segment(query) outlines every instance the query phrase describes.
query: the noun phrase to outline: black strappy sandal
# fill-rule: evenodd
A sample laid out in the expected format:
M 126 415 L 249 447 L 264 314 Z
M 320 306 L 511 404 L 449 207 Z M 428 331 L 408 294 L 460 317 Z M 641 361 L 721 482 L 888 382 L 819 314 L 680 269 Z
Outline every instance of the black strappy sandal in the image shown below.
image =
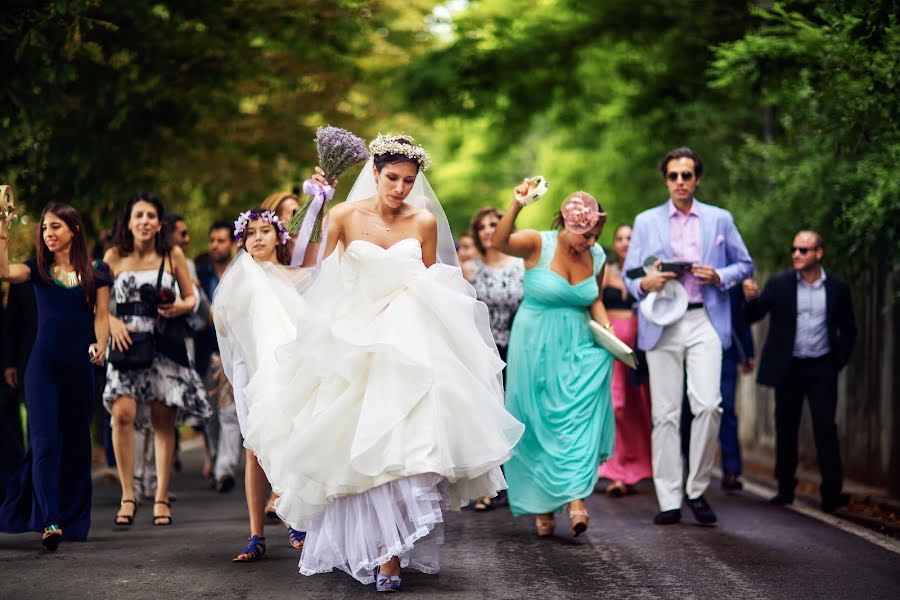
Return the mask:
M 134 505 L 134 512 L 130 515 L 125 515 L 117 514 L 113 523 L 117 526 L 127 527 L 133 525 L 136 513 L 138 509 L 138 505 L 136 501 L 132 499 L 125 499 L 120 502 L 120 510 L 126 503 L 130 503 Z
M 159 515 L 153 514 L 153 526 L 167 526 L 171 525 L 173 521 L 171 515 Z M 171 508 L 170 502 L 164 501 L 155 501 L 154 505 L 160 504 Z

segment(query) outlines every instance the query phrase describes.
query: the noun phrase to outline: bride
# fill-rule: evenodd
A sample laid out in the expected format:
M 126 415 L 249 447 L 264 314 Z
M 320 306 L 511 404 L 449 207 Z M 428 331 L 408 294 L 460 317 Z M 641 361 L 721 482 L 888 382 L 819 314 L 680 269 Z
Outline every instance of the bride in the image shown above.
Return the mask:
M 246 445 L 254 451 L 279 498 L 275 510 L 291 527 L 308 531 L 299 569 L 304 576 L 341 569 L 363 583 L 375 583 L 378 591 L 400 591 L 400 567 L 411 567 L 427 573 L 438 573 L 438 545 L 442 543 L 443 511 L 458 509 L 472 499 L 493 495 L 507 486 L 499 467 L 508 459 L 524 428 L 503 408 L 502 367 L 488 324 L 488 313 L 458 269 L 454 245 L 441 206 L 422 173 L 430 162 L 424 149 L 401 136 L 378 136 L 370 146 L 372 154 L 345 203 L 330 209 L 323 243 L 325 257 L 315 282 L 304 291 L 292 314 L 297 337 L 275 351 L 276 360 L 259 366 L 246 387 Z

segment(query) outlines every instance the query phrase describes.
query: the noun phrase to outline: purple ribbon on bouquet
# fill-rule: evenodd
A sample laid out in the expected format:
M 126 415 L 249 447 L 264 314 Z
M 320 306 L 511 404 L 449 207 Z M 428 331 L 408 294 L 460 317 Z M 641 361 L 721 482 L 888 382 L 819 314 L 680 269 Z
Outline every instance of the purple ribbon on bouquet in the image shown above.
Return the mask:
M 324 205 L 333 198 L 336 189 L 329 185 L 323 186 L 311 178 L 303 182 L 303 193 L 313 196 L 297 235 L 290 265 L 295 268 L 302 265 L 315 222 L 320 212 L 324 209 Z M 317 266 L 321 262 L 327 241 L 328 225 L 328 216 L 326 213 L 322 226 L 322 233 L 317 261 Z

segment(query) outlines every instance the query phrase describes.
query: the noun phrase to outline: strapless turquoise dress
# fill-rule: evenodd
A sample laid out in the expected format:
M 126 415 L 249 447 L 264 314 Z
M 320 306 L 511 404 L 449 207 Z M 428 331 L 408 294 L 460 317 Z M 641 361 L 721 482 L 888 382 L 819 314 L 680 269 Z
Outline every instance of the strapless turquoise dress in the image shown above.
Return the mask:
M 524 275 L 524 299 L 515 317 L 509 340 L 506 402 L 508 411 L 525 425 L 525 432 L 505 468 L 510 505 L 514 515 L 553 513 L 570 501 L 590 496 L 597 481 L 599 465 L 613 455 L 615 435 L 614 415 L 611 400 L 611 378 L 614 359 L 609 352 L 595 344 L 589 326 L 589 308 L 599 295 L 597 277 L 605 261 L 605 253 L 598 244 L 591 248 L 594 265 L 593 276 L 573 285 L 549 267 L 557 244 L 557 231 L 541 232 L 542 248 L 539 263 Z

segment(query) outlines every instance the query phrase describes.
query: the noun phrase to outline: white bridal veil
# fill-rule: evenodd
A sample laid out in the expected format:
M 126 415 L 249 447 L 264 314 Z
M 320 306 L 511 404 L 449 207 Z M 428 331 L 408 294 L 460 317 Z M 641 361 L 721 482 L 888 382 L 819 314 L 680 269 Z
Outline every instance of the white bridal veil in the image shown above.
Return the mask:
M 446 215 L 433 189 L 420 169 L 412 189 L 404 202 L 415 208 L 426 210 L 433 214 L 437 222 L 438 231 L 437 250 L 437 262 L 452 266 L 459 266 L 454 241 Z M 346 201 L 355 202 L 374 197 L 376 193 L 376 183 L 373 171 L 374 160 L 370 157 L 363 168 L 350 191 Z

